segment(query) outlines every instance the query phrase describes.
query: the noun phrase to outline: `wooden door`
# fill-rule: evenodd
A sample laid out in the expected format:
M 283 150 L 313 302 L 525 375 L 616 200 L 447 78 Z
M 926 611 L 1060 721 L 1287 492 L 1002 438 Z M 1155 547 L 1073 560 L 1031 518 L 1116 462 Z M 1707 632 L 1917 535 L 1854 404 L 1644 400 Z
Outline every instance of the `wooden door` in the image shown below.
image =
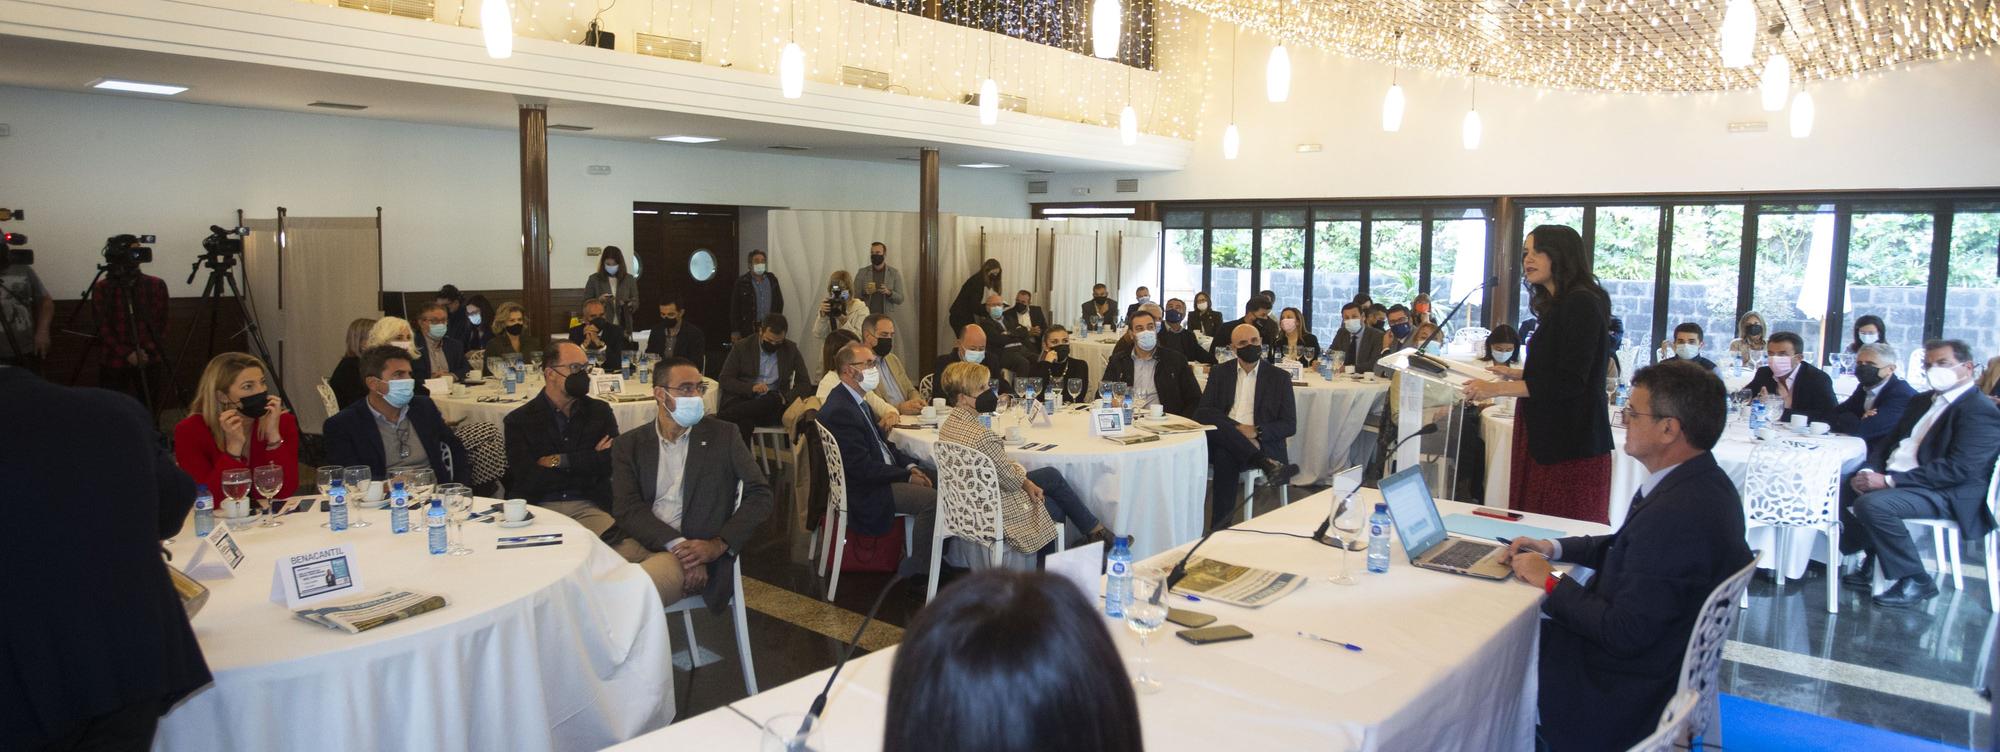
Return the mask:
M 637 330 L 649 330 L 659 322 L 658 305 L 669 300 L 679 303 L 688 321 L 704 332 L 711 366 L 719 365 L 729 332 L 730 295 L 738 273 L 737 207 L 640 202 L 634 202 L 634 253 L 640 266 L 639 305 L 635 321 Z M 696 271 L 708 271 L 706 279 L 697 279 Z

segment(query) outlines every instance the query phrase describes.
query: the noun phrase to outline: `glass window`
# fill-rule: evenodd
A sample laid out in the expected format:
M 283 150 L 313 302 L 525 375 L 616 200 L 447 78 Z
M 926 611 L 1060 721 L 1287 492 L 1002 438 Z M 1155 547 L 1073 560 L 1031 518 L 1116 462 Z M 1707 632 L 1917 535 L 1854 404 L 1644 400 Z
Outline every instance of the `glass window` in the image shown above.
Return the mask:
M 1422 248 L 1422 219 L 1383 219 L 1379 217 L 1372 221 L 1369 277 L 1371 299 L 1386 308 L 1399 304 L 1408 305 L 1421 290 L 1419 279 Z
M 1437 210 L 1433 216 L 1431 282 L 1434 293 L 1444 299 L 1434 301 L 1441 318 L 1459 298 L 1482 283 L 1486 276 L 1487 227 L 1484 211 L 1477 209 Z M 1474 295 L 1449 325 L 1454 328 L 1470 325 L 1490 328 L 1491 324 L 1483 313 L 1483 295 Z
M 1719 364 L 1723 363 L 1721 356 L 1734 336 L 1742 237 L 1743 207 L 1739 205 L 1674 206 L 1672 229 L 1672 278 L 1670 286 L 1669 319 L 1664 325 L 1665 339 L 1671 341 L 1674 326 L 1690 322 L 1702 327 L 1704 335 L 1704 356 Z
M 1315 221 L 1314 226 L 1312 325 L 1313 331 L 1332 333 L 1340 326 L 1340 307 L 1353 299 L 1359 290 L 1359 251 L 1361 236 L 1361 225 L 1358 216 L 1352 219 Z
M 1569 226 L 1581 234 L 1584 207 L 1524 207 L 1520 229 L 1520 236 L 1513 247 L 1504 251 L 1517 256 L 1521 254 L 1527 234 L 1538 226 L 1552 224 Z M 1533 317 L 1529 309 L 1530 293 L 1524 285 L 1518 296 L 1517 321 L 1524 322 Z
M 1259 290 L 1272 290 L 1276 295 L 1275 310 L 1287 307 L 1303 307 L 1305 298 L 1304 279 L 1304 262 L 1306 234 L 1304 209 L 1268 210 L 1261 213 L 1262 226 L 1259 250 L 1261 254 L 1258 285 Z
M 1832 204 L 1759 207 L 1752 309 L 1764 318 L 1767 335 L 1785 330 L 1802 336 L 1809 354 L 1817 355 L 1826 311 L 1835 217 Z
M 1628 377 L 1634 366 L 1650 363 L 1655 347 L 1651 344 L 1661 209 L 1657 206 L 1607 206 L 1596 209 L 1594 261 L 1594 273 L 1611 298 L 1611 313 L 1624 328 L 1619 355 Z
M 1242 317 L 1244 305 L 1252 294 L 1251 263 L 1253 230 L 1247 227 L 1225 228 L 1219 226 L 1211 232 L 1210 258 L 1211 262 L 1211 281 L 1210 290 L 1213 307 L 1226 321 Z M 1218 212 L 1215 219 L 1220 222 L 1223 216 Z
M 1843 331 L 1838 334 L 1841 345 L 1835 352 L 1844 351 L 1853 342 L 1852 329 L 1858 316 L 1876 315 L 1884 319 L 1886 341 L 1909 350 L 1922 342 L 1935 214 L 1927 211 L 1870 211 L 1863 209 L 1852 214 L 1847 257 L 1848 266 L 1841 320 Z M 1809 344 L 1819 350 L 1819 342 Z
M 1952 219 L 1947 291 L 1945 303 L 1943 337 L 1967 341 L 1976 360 L 1980 361 L 2000 355 L 2000 329 L 1993 324 L 2000 319 L 2000 204 L 1959 205 Z M 1917 338 L 1895 331 L 1895 324 L 1890 324 L 1896 343 L 1905 348 L 1915 348 Z
M 1189 312 L 1193 311 L 1193 295 L 1202 288 L 1203 248 L 1203 231 L 1199 229 L 1166 229 L 1164 236 L 1163 280 L 1160 301 L 1179 296 L 1187 305 Z

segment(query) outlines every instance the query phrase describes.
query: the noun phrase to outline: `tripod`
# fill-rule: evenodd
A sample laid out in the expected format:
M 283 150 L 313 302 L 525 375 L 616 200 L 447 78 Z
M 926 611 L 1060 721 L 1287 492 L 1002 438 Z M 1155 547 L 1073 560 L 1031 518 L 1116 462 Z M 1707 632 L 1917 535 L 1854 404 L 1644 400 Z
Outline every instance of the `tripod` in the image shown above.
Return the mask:
M 133 328 L 143 327 L 153 343 L 162 348 L 163 357 L 164 337 L 156 322 L 140 316 L 134 302 L 138 282 L 142 276 L 136 265 L 106 263 L 97 266 L 97 272 L 71 309 L 67 332 L 86 338 L 89 342 L 70 373 L 69 383 L 76 384 L 85 365 L 91 361 L 91 355 L 104 345 L 101 337 L 84 331 L 77 327 L 77 322 L 91 302 L 98 283 L 109 275 L 109 281 L 124 293 L 117 296 L 121 303 L 122 313 Z M 145 366 L 133 366 L 140 385 L 142 396 L 141 401 L 156 419 L 162 409 L 157 400 L 158 395 L 147 371 L 159 363 L 150 363 Z M 164 368 L 165 377 L 170 397 L 177 400 L 181 396 L 173 368 Z
M 241 250 L 208 249 L 192 264 L 187 283 L 191 284 L 204 266 L 210 270 L 201 295 L 208 304 L 208 342 L 203 359 L 215 356 L 220 311 L 225 295 L 235 301 L 243 325 L 229 336 L 245 335 L 252 352 L 270 368 L 269 380 L 276 389 L 287 411 L 295 409 L 285 388 L 278 361 L 272 357 L 254 313 L 236 278 L 237 256 Z M 175 369 L 189 353 L 197 328 L 191 323 L 178 359 L 174 363 Z

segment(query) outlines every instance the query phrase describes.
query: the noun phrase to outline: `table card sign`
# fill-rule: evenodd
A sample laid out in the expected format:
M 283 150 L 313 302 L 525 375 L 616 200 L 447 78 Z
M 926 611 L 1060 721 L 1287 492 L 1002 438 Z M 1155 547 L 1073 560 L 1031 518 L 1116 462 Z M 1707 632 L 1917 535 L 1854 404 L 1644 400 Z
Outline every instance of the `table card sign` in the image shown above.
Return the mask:
M 235 569 L 241 564 L 245 557 L 233 536 L 227 524 L 217 524 L 198 544 L 193 556 L 185 570 L 188 575 L 196 579 L 222 579 L 233 578 Z
M 339 545 L 283 557 L 275 561 L 270 601 L 283 604 L 290 609 L 296 609 L 301 605 L 339 596 L 351 596 L 364 588 L 351 546 Z
M 1088 602 L 1096 604 L 1101 601 L 1101 570 L 1104 554 L 1103 550 L 1105 545 L 1101 540 L 1082 547 L 1071 548 L 1045 557 L 1044 566 L 1046 572 L 1073 583 L 1079 588 Z
M 1096 437 L 1110 436 L 1122 434 L 1126 426 L 1124 409 L 1120 408 L 1095 408 L 1090 411 L 1090 420 L 1091 436 Z
M 1303 377 L 1302 365 L 1298 361 L 1287 358 L 1277 364 L 1280 369 L 1287 373 L 1290 379 L 1295 382 L 1302 381 Z
M 620 394 L 623 390 L 623 379 L 621 375 L 611 374 L 591 376 L 590 394 L 596 395 L 608 398 L 614 395 Z
M 1027 421 L 1031 425 L 1043 427 L 1050 426 L 1052 422 L 1051 417 L 1041 401 L 1035 400 L 1024 400 Z

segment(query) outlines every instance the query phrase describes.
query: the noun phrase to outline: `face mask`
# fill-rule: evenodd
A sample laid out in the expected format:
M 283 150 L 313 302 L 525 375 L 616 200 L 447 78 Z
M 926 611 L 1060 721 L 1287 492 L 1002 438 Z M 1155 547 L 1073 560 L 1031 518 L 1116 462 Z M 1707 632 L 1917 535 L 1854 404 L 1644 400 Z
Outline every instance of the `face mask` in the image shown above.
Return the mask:
M 1762 336 L 1764 332 L 1764 328 L 1762 324 L 1750 324 L 1744 327 L 1745 336 L 1754 338 Z
M 1068 343 L 1056 345 L 1052 348 L 1059 360 L 1066 360 L 1070 357 L 1071 347 Z
M 1101 305 L 1109 301 L 1108 299 L 1104 294 L 1100 293 L 1093 296 L 1092 302 Z
M 1441 353 L 1441 344 L 1436 342 L 1429 342 L 1424 345 L 1422 352 L 1432 355 L 1437 355 Z
M 415 393 L 415 379 L 398 379 L 387 381 L 387 391 L 382 398 L 393 407 L 400 409 L 407 406 L 413 398 Z
M 1774 375 L 1780 377 L 1788 376 L 1792 371 L 1795 364 L 1790 356 L 1769 356 L 1767 359 L 1767 364 Z
M 1236 350 L 1237 357 L 1244 363 L 1251 363 L 1256 361 L 1263 356 L 1263 348 L 1259 345 L 1247 345 Z
M 993 318 L 997 319 L 1001 318 L 1005 310 L 1004 307 L 997 305 L 988 306 L 989 313 Z
M 418 352 L 413 340 L 397 340 L 389 342 L 390 345 L 398 347 L 414 355 Z
M 871 367 L 863 371 L 860 377 L 859 385 L 862 391 L 867 392 L 871 392 L 877 389 L 880 384 L 880 373 L 878 368 Z
M 1428 314 L 1430 310 L 1430 306 L 1426 304 L 1422 305 L 1414 306 L 1414 312 L 1419 316 L 1424 316 Z
M 1957 386 L 1959 382 L 1959 375 L 1957 369 L 1952 367 L 1934 366 L 1927 369 L 1925 373 L 1926 379 L 1932 389 L 1942 392 L 1947 391 Z
M 997 290 L 1001 280 L 1001 275 L 996 272 L 988 275 L 987 280 L 989 287 Z
M 871 254 L 870 259 L 871 266 L 882 266 L 885 261 L 885 256 L 878 254 Z
M 780 350 L 781 342 L 776 343 L 767 341 L 761 341 L 761 347 L 764 353 L 775 354 Z
M 1678 344 L 1674 346 L 1675 355 L 1680 359 L 1691 360 L 1699 356 L 1700 352 L 1700 346 L 1693 344 Z
M 676 316 L 662 316 L 661 321 L 662 326 L 666 328 L 673 328 L 677 326 L 679 322 L 679 318 Z
M 242 398 L 239 402 L 238 409 L 240 413 L 249 418 L 254 419 L 260 418 L 267 412 L 269 392 L 265 391 Z
M 1195 305 L 1197 310 L 1204 312 L 1209 310 L 1209 303 L 1206 301 L 1197 301 Z
M 675 397 L 673 401 L 673 405 L 670 414 L 675 423 L 685 428 L 693 428 L 705 415 L 705 406 L 701 398 L 681 398 Z
M 767 264 L 763 263 L 756 263 L 751 266 L 754 273 L 761 275 L 765 274 L 767 270 Z
M 980 413 L 989 413 L 994 412 L 997 408 L 998 398 L 997 393 L 993 390 L 989 389 L 978 396 L 975 401 L 975 410 Z
M 1864 388 L 1872 388 L 1884 380 L 1879 367 L 1872 364 L 1858 364 L 1856 368 L 1856 379 L 1859 385 Z
M 608 330 L 611 325 L 607 318 L 600 317 L 592 319 L 590 323 L 601 331 Z
M 616 264 L 607 264 L 602 268 L 607 275 L 617 275 L 620 270 L 620 266 Z
M 469 323 L 475 326 L 482 324 L 483 316 L 477 313 L 468 314 L 468 319 Z
M 1282 319 L 1280 325 L 1282 330 L 1288 333 L 1295 332 L 1297 329 L 1297 319 Z
M 1409 337 L 1413 330 L 1413 326 L 1407 322 L 1400 324 L 1395 324 L 1390 327 L 1391 332 L 1398 338 L 1401 339 Z
M 505 330 L 509 335 L 518 336 L 524 332 L 525 328 L 523 324 L 516 323 L 507 326 Z
M 880 337 L 872 349 L 879 357 L 887 357 L 890 353 L 893 346 L 893 340 L 889 337 Z
M 1143 296 L 1139 296 L 1137 302 L 1142 305 L 1152 304 L 1154 299 L 1149 295 L 1145 295 Z
M 586 372 L 569 374 L 563 381 L 563 391 L 569 398 L 576 399 L 585 397 L 589 394 L 590 382 L 590 375 Z
M 1176 309 L 1169 309 L 1165 314 L 1165 321 L 1170 324 L 1178 325 L 1184 321 L 1184 313 Z
M 1363 322 L 1358 318 L 1343 319 L 1342 325 L 1344 330 L 1350 334 L 1356 334 L 1361 330 Z
M 1497 364 L 1503 365 L 1509 363 L 1513 360 L 1515 354 L 1515 350 L 1490 350 L 1491 359 Z
M 978 364 L 982 363 L 986 354 L 983 349 L 978 351 L 964 351 L 962 354 L 962 361 L 969 363 Z
M 433 339 L 442 339 L 446 334 L 449 327 L 445 324 L 432 324 L 427 327 L 427 334 Z
M 1878 342 L 1880 338 L 1878 334 L 1871 332 L 1865 332 L 1858 335 L 1858 340 L 1862 345 L 1874 344 Z
M 1154 331 L 1143 331 L 1138 333 L 1135 338 L 1136 343 L 1139 348 L 1150 352 L 1154 349 L 1157 343 L 1158 332 Z
M 1030 303 L 1026 301 L 1017 301 L 1013 309 L 1015 312 L 1020 313 L 1027 312 L 1030 307 Z

